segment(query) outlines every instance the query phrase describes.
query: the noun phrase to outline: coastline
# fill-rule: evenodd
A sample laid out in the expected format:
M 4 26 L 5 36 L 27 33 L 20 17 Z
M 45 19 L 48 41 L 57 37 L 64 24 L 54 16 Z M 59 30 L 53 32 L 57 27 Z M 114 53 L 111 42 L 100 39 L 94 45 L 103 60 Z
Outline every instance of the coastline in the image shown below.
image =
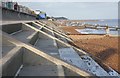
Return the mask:
M 96 57 L 100 59 L 102 63 L 104 63 L 114 69 L 120 73 L 120 70 L 117 68 L 119 67 L 118 64 L 119 66 L 118 61 L 119 56 L 118 53 L 119 53 L 118 48 L 118 42 L 120 41 L 120 37 L 115 37 L 103 36 L 89 35 L 83 36 L 85 35 L 78 35 L 80 36 L 76 35 L 78 36 L 73 35 L 69 35 L 70 38 L 74 40 L 73 41 L 74 45 L 75 45 L 80 48 Z
M 65 33 L 69 36 L 68 37 L 72 39 L 73 41 L 73 43 L 71 44 L 73 44 L 79 48 L 98 58 L 99 58 L 101 62 L 112 68 L 118 72 L 120 73 L 118 62 L 119 60 L 118 61 L 119 55 L 118 56 L 119 51 L 118 50 L 119 46 L 118 48 L 118 43 L 120 40 L 120 36 L 111 35 L 107 36 L 109 35 L 99 35 L 87 34 L 89 35 L 82 34 L 76 31 L 75 29 L 83 29 L 83 27 L 73 26 L 60 26 L 59 28 Z

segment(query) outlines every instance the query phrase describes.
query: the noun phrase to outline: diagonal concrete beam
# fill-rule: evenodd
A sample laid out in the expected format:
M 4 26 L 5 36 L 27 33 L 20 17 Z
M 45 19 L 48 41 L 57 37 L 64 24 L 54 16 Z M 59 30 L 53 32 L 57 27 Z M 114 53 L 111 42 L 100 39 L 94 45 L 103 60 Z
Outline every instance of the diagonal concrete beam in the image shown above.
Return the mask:
M 15 47 L 10 51 L 2 58 L 0 60 L 0 64 L 4 65 L 7 61 L 13 57 L 16 53 L 22 49 L 22 46 L 17 46 Z
M 11 37 L 11 36 L 5 33 L 3 33 L 3 36 L 9 40 L 14 44 L 18 46 L 21 46 L 29 50 L 31 51 L 29 52 L 32 52 L 50 61 L 58 65 L 61 65 L 67 68 L 80 75 L 81 76 L 83 76 L 87 78 L 91 76 L 95 76 L 94 75 L 77 67 L 68 63 L 65 62 L 61 60 L 49 55 L 42 51 L 37 49 L 30 45 L 26 43 L 24 43 Z
M 39 50 L 30 46 L 25 44 L 24 46 L 27 50 L 28 49 L 34 53 L 45 58 L 46 59 L 58 65 L 62 65 L 73 71 L 82 76 L 89 76 L 93 75 L 89 73 L 80 69 L 65 62 L 59 59 L 57 59 Z
M 71 42 L 74 42 L 72 40 L 56 32 L 53 33 L 57 34 L 59 36 L 64 38 Z M 52 32 L 54 31 L 45 27 L 42 27 L 43 28 L 49 31 L 50 32 Z M 34 22 L 31 22 L 34 24 L 41 27 L 39 24 L 38 24 Z
M 51 29 L 48 24 L 48 27 L 47 25 L 42 23 L 38 21 L 35 22 L 40 23 L 38 24 L 42 25 L 47 28 Z M 66 37 L 68 36 L 62 32 L 61 32 L 57 30 L 53 30 L 56 32 Z
M 65 42 L 54 37 L 40 30 L 35 28 L 28 24 L 24 23 L 23 24 L 35 30 L 36 31 L 37 31 L 53 39 L 54 39 L 59 42 L 69 47 L 72 47 L 83 54 L 88 55 L 85 51 L 82 50 L 71 45 L 67 43 L 65 43 Z

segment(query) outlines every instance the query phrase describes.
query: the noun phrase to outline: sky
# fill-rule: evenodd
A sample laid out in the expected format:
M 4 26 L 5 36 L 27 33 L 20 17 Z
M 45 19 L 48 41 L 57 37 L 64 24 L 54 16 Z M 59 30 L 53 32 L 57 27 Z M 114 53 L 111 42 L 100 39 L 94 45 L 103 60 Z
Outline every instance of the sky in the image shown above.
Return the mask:
M 118 0 L 113 1 L 115 0 L 110 1 L 112 2 L 107 2 L 108 1 L 106 0 L 106 2 L 99 2 L 96 1 L 92 2 L 94 1 L 89 2 L 91 1 L 87 2 L 88 1 L 84 2 L 76 2 L 78 1 L 72 2 L 65 2 L 63 1 L 59 2 L 61 1 L 56 2 L 52 1 L 54 2 L 46 2 L 48 1 L 44 2 L 19 2 L 19 4 L 21 4 L 30 8 L 34 10 L 40 10 L 46 12 L 48 16 L 52 16 L 56 17 L 63 16 L 68 18 L 69 19 L 114 19 L 118 18 L 118 2 L 115 2 Z
M 29 2 L 119 2 L 119 0 L 29 0 Z M 24 2 L 28 2 L 28 0 L 13 0 L 11 1 Z

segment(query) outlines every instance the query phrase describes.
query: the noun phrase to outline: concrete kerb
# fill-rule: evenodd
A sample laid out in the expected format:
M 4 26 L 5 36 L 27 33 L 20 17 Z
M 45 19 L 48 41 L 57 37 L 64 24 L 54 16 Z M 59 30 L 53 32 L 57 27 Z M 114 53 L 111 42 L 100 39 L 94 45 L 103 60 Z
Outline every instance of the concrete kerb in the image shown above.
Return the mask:
M 72 47 L 78 51 L 86 55 L 89 55 L 84 51 L 79 49 L 69 44 L 64 42 L 64 41 L 58 39 L 42 31 L 33 27 L 30 25 L 23 23 L 25 25 L 41 33 L 53 39 L 54 39 L 59 42 L 69 47 Z
M 28 44 L 24 43 L 21 42 L 13 38 L 5 33 L 4 32 L 4 37 L 8 38 L 12 43 L 20 46 L 20 45 L 34 53 L 52 62 L 58 65 L 60 65 L 64 66 L 69 69 L 78 74 L 81 76 L 87 76 L 85 77 L 92 76 L 94 75 L 90 73 L 89 73 L 86 71 L 80 69 L 75 66 L 72 65 L 61 60 L 51 56 L 33 47 Z

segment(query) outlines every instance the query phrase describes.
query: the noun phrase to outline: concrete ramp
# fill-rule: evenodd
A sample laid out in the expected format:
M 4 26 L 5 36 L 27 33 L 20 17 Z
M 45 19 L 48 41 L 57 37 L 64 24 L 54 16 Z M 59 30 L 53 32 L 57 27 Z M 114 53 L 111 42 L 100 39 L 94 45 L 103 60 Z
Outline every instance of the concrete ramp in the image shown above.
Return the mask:
M 48 32 L 50 32 L 50 31 L 47 31 L 47 30 L 45 31 L 44 30 L 39 32 L 41 32 L 41 34 L 44 34 L 45 36 L 48 36 L 50 39 L 55 39 L 55 41 L 56 41 L 57 45 L 58 46 L 59 50 L 63 48 L 65 49 L 65 48 L 69 48 L 70 46 L 73 47 L 74 49 L 76 49 L 81 52 L 81 51 L 74 47 L 75 47 L 70 45 L 66 42 L 66 39 L 64 38 L 59 35 L 59 36 L 57 35 L 58 38 L 55 38 L 56 36 L 54 36 L 50 34 Z M 81 59 L 81 61 L 76 60 L 72 58 L 68 58 L 68 57 L 66 57 L 66 60 L 64 59 L 66 61 L 72 64 L 73 63 L 74 66 L 76 64 L 76 66 L 87 71 L 91 72 L 91 71 L 88 70 L 91 70 L 91 68 L 89 67 L 87 68 L 87 64 L 86 63 L 84 63 L 84 61 Z M 96 73 L 92 72 L 94 74 L 98 76 L 108 76 L 108 73 L 102 67 L 100 67 L 101 68 L 100 71 L 103 71 L 104 73 L 101 74 L 98 74 L 97 72 Z M 68 51 L 73 51 L 74 52 L 78 55 L 79 58 L 81 57 L 75 51 L 71 50 L 68 49 Z M 80 64 L 82 65 L 82 64 L 85 64 L 83 66 L 80 66 Z M 92 62 L 94 64 L 96 63 L 95 61 L 94 62 Z M 93 68 L 95 67 L 95 65 L 93 65 Z M 83 63 L 81 64 L 81 61 L 82 61 Z M 82 51 L 84 53 L 84 51 Z M 72 53 L 70 52 L 70 54 Z M 73 60 L 71 61 L 71 59 Z M 83 67 L 86 66 L 86 67 Z M 66 51 L 67 52 L 67 50 Z M 30 27 L 30 26 L 29 26 Z M 36 29 L 35 30 L 36 30 Z M 47 32 L 46 31 L 47 31 Z M 59 52 L 60 52 L 60 51 Z M 64 52 L 64 51 L 63 51 Z M 60 54 L 60 53 L 59 53 Z M 68 55 L 69 56 L 69 55 Z M 78 58 L 77 58 L 78 59 Z M 93 59 L 92 60 L 93 60 Z M 71 63 L 72 62 L 72 63 Z
M 32 46 L 17 40 L 13 38 L 7 34 L 4 33 L 4 37 L 16 45 L 23 47 L 19 52 L 19 49 L 17 53 L 15 49 L 14 52 L 16 52 L 16 54 L 13 54 L 16 56 L 14 56 L 15 58 L 12 57 L 13 56 L 11 53 L 11 58 L 11 59 L 6 60 L 6 64 L 5 62 L 3 66 L 4 66 L 3 72 L 4 70 L 4 75 L 2 76 L 29 76 L 33 75 L 32 76 L 40 74 L 39 75 L 39 76 L 43 76 L 45 74 L 42 74 L 43 72 L 40 72 L 43 70 L 43 67 L 48 76 L 54 75 L 57 76 L 55 75 L 59 76 L 62 75 L 62 76 L 65 74 L 60 72 L 64 70 L 64 67 L 62 70 L 62 66 L 66 67 L 66 69 L 70 70 L 74 73 L 78 74 L 79 75 L 83 75 L 83 77 L 86 73 L 86 76 L 89 76 L 89 73 L 86 72 L 77 68 L 76 67 L 69 64 L 56 58 L 49 55 L 44 52 L 41 51 L 37 49 Z M 14 68 L 15 70 L 13 71 L 12 69 Z M 5 58 L 1 59 L 4 60 L 4 59 Z M 33 74 L 30 73 L 34 72 L 33 73 Z M 8 56 L 3 56 L 6 57 Z M 16 66 L 17 64 L 17 68 Z M 51 69 L 48 69 L 49 68 Z M 50 73 L 52 74 L 49 74 Z
M 2 65 L 4 69 L 3 70 L 3 76 L 82 76 L 86 77 L 89 76 L 93 76 L 93 74 L 99 76 L 108 76 L 108 72 L 104 71 L 105 70 L 96 63 L 87 53 L 67 43 L 67 38 L 63 35 L 57 32 L 59 32 L 59 31 L 56 32 L 52 29 L 54 28 L 47 28 L 50 26 L 41 27 L 35 23 L 31 23 L 31 22 L 27 24 L 25 23 L 23 23 L 19 25 L 12 25 L 5 27 L 3 25 L 3 39 L 5 40 L 3 43 L 3 53 L 5 53 L 3 57 L 0 61 L 4 60 L 4 62 Z M 10 30 L 11 31 L 6 31 L 8 30 L 5 28 L 14 26 L 14 29 L 7 29 Z M 77 51 L 81 53 L 82 53 L 82 55 L 78 55 Z M 5 46 L 10 45 L 12 46 L 8 48 Z
M 60 58 L 78 67 L 84 70 L 87 69 L 88 69 L 88 67 L 80 57 L 74 50 L 73 48 L 62 48 L 60 49 L 59 50 Z

